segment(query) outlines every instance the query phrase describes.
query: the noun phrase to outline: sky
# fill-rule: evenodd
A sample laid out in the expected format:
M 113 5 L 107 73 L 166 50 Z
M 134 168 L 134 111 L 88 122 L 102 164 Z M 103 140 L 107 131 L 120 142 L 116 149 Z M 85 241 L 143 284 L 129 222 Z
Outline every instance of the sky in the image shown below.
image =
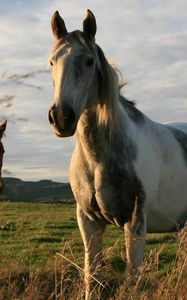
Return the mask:
M 23 180 L 33 181 L 47 179 L 62 182 L 68 182 L 68 168 L 75 143 L 74 137 L 64 139 L 56 138 L 48 121 L 48 110 L 53 101 L 52 78 L 51 70 L 48 65 L 48 55 L 54 43 L 54 39 L 51 32 L 50 21 L 54 11 L 58 10 L 65 21 L 68 31 L 82 28 L 82 22 L 88 8 L 92 10 L 97 20 L 97 28 L 96 41 L 103 50 L 107 58 L 117 66 L 128 83 L 123 91 L 124 95 L 131 100 L 135 100 L 138 108 L 155 121 L 164 123 L 171 122 L 187 122 L 187 0 L 105 0 L 101 1 L 97 0 L 63 0 L 34 0 L 30 1 L 22 0 L 0 0 L 0 120 L 8 119 L 6 135 L 3 139 L 5 150 L 3 173 L 5 177 L 17 177 Z

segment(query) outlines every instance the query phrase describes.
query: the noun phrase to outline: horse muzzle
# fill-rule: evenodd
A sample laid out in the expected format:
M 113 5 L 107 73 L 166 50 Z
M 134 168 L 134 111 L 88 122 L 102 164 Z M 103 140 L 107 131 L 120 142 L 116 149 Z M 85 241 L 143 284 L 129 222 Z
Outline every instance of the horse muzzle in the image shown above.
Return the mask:
M 60 108 L 59 108 L 55 105 L 54 105 L 49 109 L 48 118 L 50 123 L 53 127 L 56 135 L 59 137 L 67 137 L 71 136 L 75 133 L 76 127 L 76 118 L 75 114 L 73 110 L 70 106 L 66 105 L 64 105 Z

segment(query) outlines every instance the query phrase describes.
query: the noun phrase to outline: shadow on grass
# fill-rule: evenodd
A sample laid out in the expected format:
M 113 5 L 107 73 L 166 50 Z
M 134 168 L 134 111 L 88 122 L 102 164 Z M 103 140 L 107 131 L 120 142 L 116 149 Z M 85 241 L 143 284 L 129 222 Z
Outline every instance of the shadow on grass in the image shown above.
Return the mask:
M 72 229 L 77 228 L 77 224 L 74 224 L 70 223 L 72 224 L 60 225 L 47 225 L 46 228 L 49 229 L 58 229 L 62 230 L 67 229 Z
M 152 239 L 148 239 L 146 242 L 147 245 L 155 245 L 167 243 L 176 243 L 176 237 L 173 236 L 173 238 L 171 235 L 167 235 L 162 237 Z
M 41 238 L 36 238 L 31 240 L 32 242 L 39 243 L 60 243 L 62 239 L 53 237 L 54 238 L 46 237 L 39 237 Z
M 170 253 L 166 252 L 168 253 L 161 253 L 160 255 L 159 266 L 162 268 L 166 268 L 168 265 L 169 264 L 173 262 L 174 262 L 174 261 L 176 258 L 177 254 L 174 252 L 175 253 Z
M 114 257 L 111 262 L 111 265 L 114 270 L 115 271 L 120 273 L 124 273 L 125 271 L 125 267 L 126 265 L 124 261 L 119 257 Z

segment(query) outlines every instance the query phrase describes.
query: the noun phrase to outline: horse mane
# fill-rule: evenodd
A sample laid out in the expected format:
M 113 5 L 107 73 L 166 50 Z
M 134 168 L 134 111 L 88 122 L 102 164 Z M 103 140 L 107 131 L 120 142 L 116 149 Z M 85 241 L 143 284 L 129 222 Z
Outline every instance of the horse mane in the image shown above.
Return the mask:
M 103 124 L 108 127 L 111 133 L 114 127 L 118 117 L 118 113 L 117 104 L 120 103 L 124 108 L 126 112 L 131 120 L 137 123 L 142 123 L 144 119 L 144 115 L 136 108 L 136 103 L 127 99 L 120 94 L 121 88 L 127 84 L 123 80 L 120 71 L 113 67 L 107 60 L 101 48 L 97 44 L 97 49 L 100 65 L 98 73 L 99 91 L 98 93 L 99 97 L 99 104 L 97 110 L 98 120 L 100 124 Z
M 99 60 L 99 64 L 100 64 L 98 71 L 98 99 L 99 103 L 97 107 L 97 111 L 98 121 L 99 123 L 109 127 L 112 129 L 117 117 L 117 103 L 119 99 L 119 78 L 117 73 L 114 68 L 110 65 L 105 56 L 101 48 L 97 45 L 97 52 Z

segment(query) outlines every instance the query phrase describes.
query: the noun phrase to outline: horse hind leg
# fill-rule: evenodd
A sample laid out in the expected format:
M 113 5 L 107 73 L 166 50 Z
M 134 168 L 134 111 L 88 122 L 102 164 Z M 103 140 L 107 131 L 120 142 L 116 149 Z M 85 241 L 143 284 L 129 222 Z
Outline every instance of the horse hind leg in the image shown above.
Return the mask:
M 131 221 L 125 224 L 124 228 L 125 232 L 126 256 L 127 255 L 126 275 L 130 275 L 135 274 L 138 272 L 142 265 L 144 254 L 145 247 L 146 225 L 146 219 L 143 207 L 140 206 L 137 200 L 136 200 L 134 209 Z
M 77 219 L 81 235 L 83 240 L 85 253 L 85 266 L 84 270 L 85 286 L 85 300 L 96 299 L 96 295 L 98 290 L 98 288 L 96 292 L 96 288 L 99 283 L 98 279 L 99 272 L 101 268 L 102 258 L 103 236 L 106 226 L 102 221 L 90 220 L 82 211 L 77 204 Z

